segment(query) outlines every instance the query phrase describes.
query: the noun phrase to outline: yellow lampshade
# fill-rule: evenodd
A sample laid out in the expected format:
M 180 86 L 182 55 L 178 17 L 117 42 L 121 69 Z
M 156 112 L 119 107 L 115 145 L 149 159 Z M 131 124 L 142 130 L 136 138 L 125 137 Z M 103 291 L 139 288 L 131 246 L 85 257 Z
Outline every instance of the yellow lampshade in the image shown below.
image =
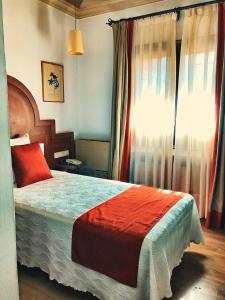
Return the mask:
M 84 53 L 83 42 L 82 35 L 81 31 L 77 30 L 71 30 L 69 33 L 68 51 L 69 54 L 72 55 L 82 55 Z

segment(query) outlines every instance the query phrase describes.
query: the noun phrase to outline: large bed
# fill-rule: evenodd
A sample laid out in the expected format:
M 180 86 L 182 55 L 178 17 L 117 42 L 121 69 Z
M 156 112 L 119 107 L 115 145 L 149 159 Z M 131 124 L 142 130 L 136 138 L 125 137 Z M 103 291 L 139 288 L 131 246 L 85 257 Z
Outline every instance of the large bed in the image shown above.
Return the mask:
M 191 195 L 184 194 L 181 200 L 174 205 L 149 232 L 144 239 L 141 249 L 139 261 L 137 287 L 135 288 L 122 284 L 107 276 L 76 263 L 71 260 L 71 253 L 72 233 L 74 221 L 84 213 L 130 188 L 131 184 L 56 171 L 52 171 L 53 178 L 28 185 L 22 188 L 14 188 L 16 212 L 17 252 L 19 262 L 28 267 L 38 267 L 49 274 L 50 279 L 54 279 L 65 285 L 81 291 L 87 291 L 103 300 L 156 300 L 172 296 L 170 281 L 173 269 L 180 263 L 185 249 L 189 246 L 190 242 L 201 243 L 203 239 L 198 213 L 194 199 Z M 9 107 L 14 107 L 15 101 L 17 106 L 24 106 L 20 113 L 26 112 L 29 122 L 25 122 L 23 128 L 17 129 L 14 110 L 10 109 L 11 130 L 11 137 L 20 136 L 26 132 L 30 134 L 32 141 L 44 142 L 47 150 L 46 158 L 51 168 L 54 167 L 54 151 L 62 151 L 64 146 L 72 150 L 71 133 L 57 134 L 52 130 L 46 130 L 44 121 L 40 121 L 36 104 L 32 96 L 24 86 L 15 79 L 9 77 Z M 51 127 L 52 123 L 47 125 Z

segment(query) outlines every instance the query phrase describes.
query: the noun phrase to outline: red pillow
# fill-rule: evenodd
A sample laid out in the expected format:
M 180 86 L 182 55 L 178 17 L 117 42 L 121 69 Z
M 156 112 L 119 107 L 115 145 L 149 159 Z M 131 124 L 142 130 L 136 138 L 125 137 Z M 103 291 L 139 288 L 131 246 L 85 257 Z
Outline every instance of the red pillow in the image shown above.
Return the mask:
M 23 187 L 30 184 L 40 181 L 48 179 L 53 178 L 43 154 L 41 149 L 39 143 L 34 143 L 30 144 L 15 146 L 11 147 L 12 159 L 13 168 L 15 175 L 18 188 L 19 187 Z

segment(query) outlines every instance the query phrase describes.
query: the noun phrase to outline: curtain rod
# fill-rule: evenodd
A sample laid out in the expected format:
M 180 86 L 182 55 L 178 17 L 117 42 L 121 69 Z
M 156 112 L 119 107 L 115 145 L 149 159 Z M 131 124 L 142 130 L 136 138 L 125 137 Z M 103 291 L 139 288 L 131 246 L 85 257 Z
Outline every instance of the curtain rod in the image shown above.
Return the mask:
M 213 0 L 211 1 L 199 3 L 194 4 L 180 7 L 175 7 L 175 8 L 157 12 L 153 13 L 151 13 L 134 17 L 127 18 L 123 18 L 118 20 L 112 20 L 110 17 L 108 20 L 107 25 L 112 26 L 112 24 L 114 24 L 123 21 L 135 20 L 144 19 L 150 17 L 159 16 L 164 14 L 173 13 L 177 13 L 179 19 L 180 12 L 184 10 L 208 5 L 212 4 L 221 3 L 225 2 L 225 0 Z

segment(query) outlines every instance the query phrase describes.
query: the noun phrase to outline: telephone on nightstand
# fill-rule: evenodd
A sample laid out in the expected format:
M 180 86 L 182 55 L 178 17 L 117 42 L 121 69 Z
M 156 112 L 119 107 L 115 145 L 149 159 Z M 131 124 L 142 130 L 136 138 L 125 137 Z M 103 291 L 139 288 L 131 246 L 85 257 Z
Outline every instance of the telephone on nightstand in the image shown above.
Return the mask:
M 94 176 L 94 170 L 90 169 L 86 164 L 81 161 L 80 160 L 67 158 L 60 161 L 56 167 L 56 170 L 71 173 L 83 175 L 88 176 Z
M 82 161 L 75 159 L 66 159 L 65 162 L 69 165 L 71 165 L 78 166 L 82 164 Z

